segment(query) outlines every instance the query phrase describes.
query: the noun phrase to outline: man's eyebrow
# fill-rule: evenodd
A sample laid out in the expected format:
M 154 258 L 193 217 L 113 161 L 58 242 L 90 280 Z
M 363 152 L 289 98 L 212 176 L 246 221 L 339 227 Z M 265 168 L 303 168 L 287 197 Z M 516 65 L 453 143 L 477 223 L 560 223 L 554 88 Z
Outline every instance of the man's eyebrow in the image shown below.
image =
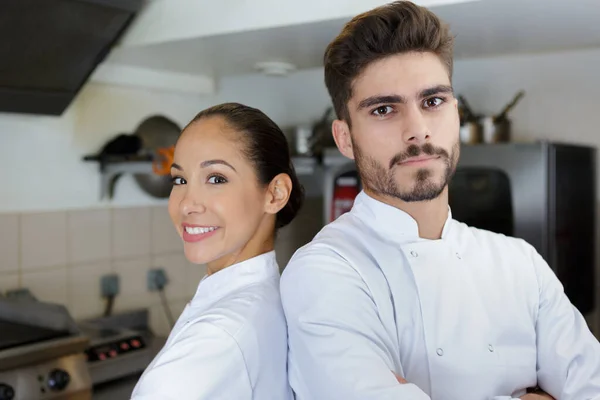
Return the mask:
M 404 103 L 407 101 L 404 97 L 397 95 L 375 95 L 362 100 L 358 105 L 357 110 L 359 111 L 365 108 L 368 108 L 380 104 L 391 104 Z
M 454 91 L 452 87 L 447 85 L 438 85 L 433 87 L 425 89 L 420 92 L 419 97 L 422 98 L 429 97 L 436 94 L 447 93 L 453 93 Z

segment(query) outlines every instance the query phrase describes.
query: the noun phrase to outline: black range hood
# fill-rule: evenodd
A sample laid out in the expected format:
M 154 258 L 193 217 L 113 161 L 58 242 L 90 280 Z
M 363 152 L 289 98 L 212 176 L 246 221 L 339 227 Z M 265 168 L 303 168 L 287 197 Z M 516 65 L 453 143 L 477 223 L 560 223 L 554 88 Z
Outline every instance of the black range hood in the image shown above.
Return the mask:
M 54 115 L 61 115 L 72 101 L 95 68 L 104 58 L 129 25 L 142 6 L 144 0 L 0 0 L 0 112 Z

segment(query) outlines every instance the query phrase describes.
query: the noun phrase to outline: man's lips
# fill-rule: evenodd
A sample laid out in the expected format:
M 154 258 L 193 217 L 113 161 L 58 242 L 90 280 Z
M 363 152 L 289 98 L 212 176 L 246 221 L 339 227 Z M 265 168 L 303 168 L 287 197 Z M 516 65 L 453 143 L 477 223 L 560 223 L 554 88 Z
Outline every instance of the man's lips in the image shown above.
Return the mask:
M 435 156 L 424 156 L 412 157 L 403 161 L 398 164 L 401 165 L 414 165 L 423 164 L 433 160 L 439 159 L 441 157 L 439 156 L 433 155 Z

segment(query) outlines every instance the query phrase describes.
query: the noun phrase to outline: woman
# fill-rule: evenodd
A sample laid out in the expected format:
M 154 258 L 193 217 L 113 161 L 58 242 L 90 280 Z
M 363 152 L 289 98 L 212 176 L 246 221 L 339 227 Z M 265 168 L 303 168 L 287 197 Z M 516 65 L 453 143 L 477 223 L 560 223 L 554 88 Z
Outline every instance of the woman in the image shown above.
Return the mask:
M 132 395 L 132 399 L 177 399 L 287 400 L 292 398 L 287 378 L 287 332 L 279 294 L 279 269 L 275 259 L 274 244 L 276 230 L 292 222 L 303 201 L 303 193 L 293 168 L 286 139 L 275 123 L 259 110 L 235 103 L 227 103 L 201 111 L 183 131 L 176 145 L 172 169 L 173 187 L 169 201 L 169 214 L 184 243 L 185 256 L 194 264 L 207 264 L 207 275 L 200 283 L 196 293 L 176 323 L 164 347 L 143 374 Z

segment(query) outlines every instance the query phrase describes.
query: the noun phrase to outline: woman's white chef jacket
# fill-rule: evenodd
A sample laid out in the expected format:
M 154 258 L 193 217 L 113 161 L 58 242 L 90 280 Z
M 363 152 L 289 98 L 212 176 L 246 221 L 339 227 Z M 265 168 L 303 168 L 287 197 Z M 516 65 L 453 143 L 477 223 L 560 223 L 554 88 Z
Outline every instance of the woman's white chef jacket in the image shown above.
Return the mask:
M 192 301 L 188 304 L 175 325 L 164 347 L 145 371 L 133 392 L 132 398 L 136 400 L 207 400 L 220 399 L 227 400 L 262 399 L 285 400 L 293 398 L 288 382 L 286 369 L 287 351 L 286 327 L 279 294 L 279 271 L 274 251 L 261 255 L 226 268 L 202 280 Z
M 362 192 L 356 199 L 352 210 L 324 228 L 311 243 L 298 250 L 284 271 L 281 281 L 282 301 L 288 324 L 290 382 L 299 400 L 343 399 L 348 400 L 482 400 L 502 396 L 522 396 L 527 388 L 538 384 L 556 399 L 567 400 L 600 399 L 600 344 L 590 332 L 581 314 L 570 303 L 553 271 L 535 250 L 524 241 L 468 227 L 452 219 L 450 212 L 440 240 L 419 239 L 417 223 L 408 214 L 374 199 Z M 402 375 L 410 384 L 399 384 L 390 370 Z

